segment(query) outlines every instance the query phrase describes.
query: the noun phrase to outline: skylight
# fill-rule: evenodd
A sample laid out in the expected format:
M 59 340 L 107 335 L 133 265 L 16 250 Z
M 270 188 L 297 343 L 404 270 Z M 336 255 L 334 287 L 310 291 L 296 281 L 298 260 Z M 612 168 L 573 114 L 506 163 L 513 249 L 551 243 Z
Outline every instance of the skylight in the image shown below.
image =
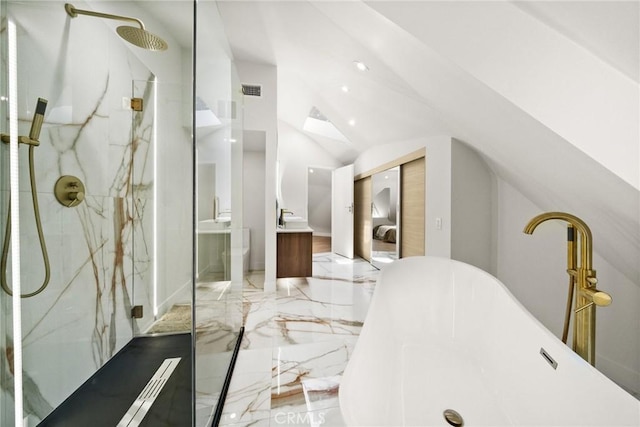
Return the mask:
M 196 128 L 204 127 L 217 126 L 222 125 L 221 121 L 218 118 L 203 100 L 198 96 L 196 96 L 196 104 L 195 108 L 196 118 Z
M 328 138 L 347 143 L 350 142 L 335 126 L 332 122 L 321 113 L 316 107 L 312 107 L 310 112 L 303 125 L 303 130 L 318 135 Z

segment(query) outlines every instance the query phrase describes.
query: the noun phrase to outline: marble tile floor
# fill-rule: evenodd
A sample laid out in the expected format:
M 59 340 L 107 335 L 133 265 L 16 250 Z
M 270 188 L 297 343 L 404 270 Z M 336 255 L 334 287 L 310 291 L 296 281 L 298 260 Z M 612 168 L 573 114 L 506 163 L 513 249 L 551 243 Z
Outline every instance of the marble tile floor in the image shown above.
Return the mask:
M 276 293 L 263 293 L 259 274 L 248 275 L 242 292 L 245 333 L 221 419 L 220 426 L 343 426 L 338 400 L 338 388 L 341 376 L 359 335 L 373 292 L 378 271 L 364 260 L 351 260 L 329 253 L 314 254 L 313 277 L 278 279 Z
M 244 283 L 233 289 L 229 281 L 201 280 L 198 285 L 196 314 L 198 381 L 197 426 L 208 426 L 211 412 L 217 401 L 221 385 L 228 366 L 237 331 L 241 325 L 245 325 L 245 332 L 220 424 L 226 426 L 325 426 L 338 427 L 344 425 L 339 408 L 338 391 L 341 376 L 354 348 L 372 297 L 378 270 L 364 260 L 351 260 L 329 253 L 314 254 L 313 277 L 278 279 L 275 293 L 263 293 L 264 272 L 250 272 L 244 279 Z

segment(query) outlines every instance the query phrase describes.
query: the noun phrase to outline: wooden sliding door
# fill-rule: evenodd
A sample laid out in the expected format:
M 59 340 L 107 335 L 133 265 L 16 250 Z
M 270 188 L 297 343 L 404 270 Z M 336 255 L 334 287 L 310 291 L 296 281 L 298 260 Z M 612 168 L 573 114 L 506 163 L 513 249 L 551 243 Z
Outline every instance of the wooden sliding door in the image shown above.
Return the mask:
M 360 257 L 370 262 L 371 258 L 372 227 L 371 204 L 372 200 L 371 191 L 371 177 L 370 176 L 360 179 L 354 182 L 354 251 L 355 255 Z
M 416 256 L 425 254 L 425 157 L 421 158 L 402 164 L 400 168 L 401 206 L 400 213 L 401 217 L 400 228 L 401 232 L 400 245 L 400 257 Z

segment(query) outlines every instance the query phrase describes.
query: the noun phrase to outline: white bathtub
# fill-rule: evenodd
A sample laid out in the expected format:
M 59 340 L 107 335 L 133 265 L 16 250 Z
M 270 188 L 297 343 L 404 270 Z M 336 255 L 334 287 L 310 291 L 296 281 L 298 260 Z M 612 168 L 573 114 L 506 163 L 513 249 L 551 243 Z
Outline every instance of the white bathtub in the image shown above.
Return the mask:
M 442 412 L 452 408 L 463 417 L 465 426 L 640 426 L 640 402 L 580 358 L 544 327 L 518 302 L 496 278 L 470 265 L 442 258 L 414 257 L 397 261 L 382 270 L 364 326 L 341 382 L 339 394 L 341 410 L 346 424 L 352 426 L 447 426 Z M 555 370 L 541 353 L 541 347 L 558 363 Z

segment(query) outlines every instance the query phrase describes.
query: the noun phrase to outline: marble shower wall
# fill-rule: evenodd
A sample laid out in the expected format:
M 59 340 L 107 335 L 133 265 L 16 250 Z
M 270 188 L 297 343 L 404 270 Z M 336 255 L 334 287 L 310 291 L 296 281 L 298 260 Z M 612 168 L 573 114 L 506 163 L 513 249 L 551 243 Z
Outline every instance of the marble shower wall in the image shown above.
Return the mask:
M 110 28 L 99 19 L 82 16 L 72 20 L 64 11 L 64 2 L 52 1 L 8 2 L 8 16 L 15 21 L 18 32 L 18 70 L 20 135 L 28 133 L 37 97 L 49 100 L 39 146 L 35 151 L 35 164 L 41 215 L 51 266 L 51 283 L 41 295 L 23 300 L 24 406 L 30 425 L 34 425 L 60 403 L 144 327 L 132 323 L 129 316 L 132 302 L 145 306 L 145 322 L 150 322 L 152 314 L 153 245 L 154 175 L 153 171 L 154 103 L 154 75 Z M 43 270 L 30 196 L 26 147 L 21 147 L 20 179 L 22 278 L 23 289 L 36 289 L 42 281 Z M 10 299 L 2 295 L 2 418 L 0 424 L 11 425 L 13 399 L 11 313 Z M 60 205 L 52 194 L 54 184 L 61 175 L 75 175 L 85 183 L 86 197 L 83 203 L 71 209 Z M 173 114 L 184 104 L 178 99 L 159 126 L 158 133 L 171 135 L 171 143 L 189 147 L 189 136 L 182 126 L 182 114 Z M 144 96 L 145 110 L 135 114 L 123 105 L 123 99 L 131 97 L 133 92 Z M 2 168 L 2 198 L 8 197 L 8 172 Z M 162 95 L 164 100 L 180 96 L 180 88 L 172 88 Z M 184 168 L 167 169 L 162 172 L 167 181 L 170 174 L 185 175 Z M 9 148 L 3 145 L 1 153 L 4 167 Z M 190 248 L 190 239 L 185 239 L 177 248 Z M 91 9 L 83 2 L 74 2 L 75 7 Z M 163 233 L 177 235 L 174 225 Z M 7 206 L 2 202 L 3 228 Z M 163 255 L 169 257 L 168 244 L 163 246 Z M 174 293 L 172 289 L 164 289 L 165 297 Z M 3 28 L 3 44 L 7 33 Z

